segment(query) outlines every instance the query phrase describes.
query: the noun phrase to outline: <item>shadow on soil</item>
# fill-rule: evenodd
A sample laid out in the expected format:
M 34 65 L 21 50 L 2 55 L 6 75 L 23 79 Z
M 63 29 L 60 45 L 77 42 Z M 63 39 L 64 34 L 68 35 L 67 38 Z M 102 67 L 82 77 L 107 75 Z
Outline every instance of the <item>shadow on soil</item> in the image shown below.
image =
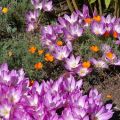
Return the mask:
M 110 120 L 120 120 L 120 111 L 115 111 L 114 115 L 113 116 Z

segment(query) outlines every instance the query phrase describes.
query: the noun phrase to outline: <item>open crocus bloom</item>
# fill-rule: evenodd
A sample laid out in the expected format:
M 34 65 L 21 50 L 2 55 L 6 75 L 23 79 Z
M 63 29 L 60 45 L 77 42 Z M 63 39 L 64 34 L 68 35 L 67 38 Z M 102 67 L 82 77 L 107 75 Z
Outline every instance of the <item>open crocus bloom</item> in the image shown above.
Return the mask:
M 72 55 L 71 54 L 70 58 L 65 59 L 66 65 L 65 63 L 65 68 L 71 71 L 78 67 L 79 67 L 80 63 L 79 65 L 80 60 L 80 56 L 77 56 L 76 58 Z
M 70 23 L 71 24 L 75 24 L 73 23 L 77 22 L 78 18 L 78 16 L 74 11 L 71 15 L 71 16 L 66 15 L 65 13 L 64 18 L 64 19 Z
M 96 35 L 103 35 L 104 34 L 106 30 L 105 31 L 105 27 L 104 23 L 100 22 L 101 23 L 96 22 L 92 22 L 91 27 L 91 31 Z
M 1 93 L 0 100 L 0 118 L 6 120 L 59 120 L 86 120 L 95 119 L 104 120 L 108 120 L 112 117 L 113 113 L 111 104 L 103 105 L 102 101 L 101 100 L 101 96 L 96 89 L 91 89 L 89 93 L 89 95 L 85 95 L 81 89 L 82 89 L 82 80 L 80 80 L 76 81 L 72 74 L 68 73 L 65 74 L 60 77 L 56 81 L 50 80 L 46 82 L 44 81 L 40 84 L 36 81 L 34 82 L 32 86 L 29 87 L 29 85 L 25 84 L 28 80 L 24 77 L 24 73 L 20 70 L 18 75 L 17 73 L 19 72 L 15 70 L 9 71 L 7 67 L 7 64 L 5 64 L 0 67 L 0 73 L 5 72 L 9 74 L 10 74 L 10 81 L 8 82 L 3 82 L 2 79 L 6 74 L 0 74 L 0 95 Z M 13 84 L 14 79 L 16 75 L 16 82 Z M 85 71 L 86 68 L 80 68 L 84 71 Z M 18 79 L 19 77 L 20 82 L 19 84 Z
M 32 11 L 30 11 L 26 14 L 26 18 L 28 22 L 36 22 L 39 15 L 39 12 L 36 10 Z
M 108 66 L 106 62 L 102 60 L 97 60 L 93 58 L 92 60 L 91 58 L 91 61 L 96 68 L 108 68 Z
M 80 66 L 77 70 L 77 74 L 81 77 L 84 77 L 85 76 L 92 71 L 88 68 L 85 68 L 81 66 L 81 68 Z
M 63 30 L 65 38 L 65 40 L 67 40 L 72 41 L 81 36 L 82 36 L 83 32 L 83 28 L 81 28 L 79 24 L 74 24 L 76 25 L 72 25 L 68 26 L 65 28 Z
M 7 103 L 7 101 L 4 101 L 0 106 L 0 116 L 7 120 L 9 120 L 10 114 L 10 113 L 12 106 Z
M 51 11 L 53 7 L 52 2 L 51 0 L 47 1 L 48 0 L 42 0 L 41 2 L 38 0 L 31 0 L 31 2 L 33 5 L 35 9 L 37 9 L 47 11 Z
M 112 52 L 110 50 L 109 52 L 105 52 L 104 55 L 106 61 L 112 63 L 114 63 L 117 59 L 116 55 Z
M 26 31 L 29 32 L 33 31 L 35 28 L 35 24 L 33 22 L 29 23 L 31 22 L 27 23 L 27 26 Z
M 53 54 L 56 59 L 61 60 L 62 60 L 68 57 L 71 51 L 66 47 L 68 46 L 64 46 L 60 47 L 56 47 L 55 49 L 55 53 Z
M 115 23 L 113 27 L 113 37 L 118 38 L 120 35 L 120 22 L 119 21 Z

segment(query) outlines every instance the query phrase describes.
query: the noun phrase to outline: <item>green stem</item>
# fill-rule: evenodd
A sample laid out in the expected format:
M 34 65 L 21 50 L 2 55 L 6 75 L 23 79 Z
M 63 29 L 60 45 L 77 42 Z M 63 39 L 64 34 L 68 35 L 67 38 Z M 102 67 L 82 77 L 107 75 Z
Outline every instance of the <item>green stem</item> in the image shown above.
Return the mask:
M 75 0 L 72 0 L 73 5 L 76 11 L 77 9 L 78 11 L 78 7 Z
M 119 17 L 120 9 L 118 6 L 117 15 L 117 19 Z
M 102 9 L 101 0 L 98 0 L 99 8 L 99 14 L 102 15 Z
M 68 5 L 70 11 L 73 12 L 74 10 L 70 1 L 71 0 L 65 0 L 67 1 L 67 5 Z
M 114 16 L 117 16 L 117 12 L 118 0 L 115 0 L 115 5 Z

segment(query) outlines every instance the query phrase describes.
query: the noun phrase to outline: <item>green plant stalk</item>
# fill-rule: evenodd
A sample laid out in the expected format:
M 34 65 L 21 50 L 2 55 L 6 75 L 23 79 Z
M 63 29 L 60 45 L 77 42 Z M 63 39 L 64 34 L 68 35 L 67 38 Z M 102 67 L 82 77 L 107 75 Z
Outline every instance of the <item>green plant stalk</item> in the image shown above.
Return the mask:
M 120 12 L 120 8 L 118 6 L 117 13 L 117 19 L 119 16 Z
M 120 15 L 120 0 L 117 0 L 117 4 L 116 2 L 117 6 L 117 7 L 116 10 L 117 8 L 117 13 L 116 14 L 118 18 Z
M 115 8 L 114 15 L 115 16 L 117 16 L 117 10 L 118 4 L 118 0 L 115 0 L 115 6 L 114 10 Z
M 99 14 L 102 15 L 102 9 L 101 0 L 98 0 L 99 8 Z
M 71 0 L 65 0 L 67 1 L 67 5 L 68 5 L 70 11 L 73 12 L 74 10 L 72 5 L 70 1 Z
M 76 1 L 77 0 L 72 0 L 73 5 L 76 11 L 77 9 L 78 11 L 78 7 Z

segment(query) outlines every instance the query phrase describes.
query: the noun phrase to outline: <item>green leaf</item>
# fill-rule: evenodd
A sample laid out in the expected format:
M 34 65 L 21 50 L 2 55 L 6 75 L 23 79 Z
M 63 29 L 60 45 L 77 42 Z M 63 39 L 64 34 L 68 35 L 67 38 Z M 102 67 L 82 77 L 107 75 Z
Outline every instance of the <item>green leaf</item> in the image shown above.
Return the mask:
M 97 0 L 89 0 L 89 4 L 91 4 L 95 2 Z
M 105 0 L 106 9 L 107 8 L 108 8 L 111 2 L 111 0 Z

